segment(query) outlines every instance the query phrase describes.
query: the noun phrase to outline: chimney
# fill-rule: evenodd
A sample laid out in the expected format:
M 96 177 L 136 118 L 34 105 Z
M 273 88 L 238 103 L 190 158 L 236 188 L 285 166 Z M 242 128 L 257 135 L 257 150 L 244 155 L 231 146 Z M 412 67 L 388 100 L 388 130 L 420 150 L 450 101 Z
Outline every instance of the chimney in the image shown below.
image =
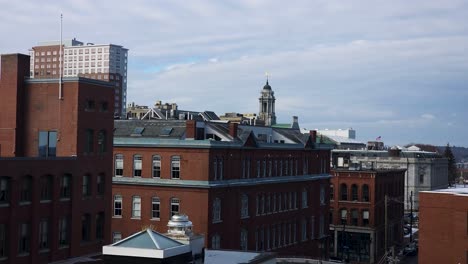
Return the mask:
M 186 139 L 192 139 L 192 140 L 196 138 L 196 121 L 194 120 L 187 120 L 186 123 Z
M 233 123 L 231 122 L 227 125 L 229 125 L 229 134 L 234 138 L 238 137 L 237 136 L 238 125 L 237 123 Z
M 317 131 L 315 130 L 310 130 L 309 132 L 312 143 L 316 143 L 317 135 Z

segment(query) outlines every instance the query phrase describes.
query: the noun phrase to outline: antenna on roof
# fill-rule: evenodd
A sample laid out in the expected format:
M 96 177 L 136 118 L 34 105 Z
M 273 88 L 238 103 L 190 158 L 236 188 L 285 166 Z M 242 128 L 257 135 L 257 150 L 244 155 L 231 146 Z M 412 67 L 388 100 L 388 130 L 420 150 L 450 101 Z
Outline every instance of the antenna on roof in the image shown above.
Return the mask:
M 61 100 L 63 99 L 62 92 L 62 71 L 63 73 L 62 67 L 63 63 L 62 54 L 63 45 L 62 47 L 62 28 L 63 14 L 61 14 L 60 17 L 60 41 L 59 60 L 59 73 L 60 71 L 59 78 L 59 100 Z

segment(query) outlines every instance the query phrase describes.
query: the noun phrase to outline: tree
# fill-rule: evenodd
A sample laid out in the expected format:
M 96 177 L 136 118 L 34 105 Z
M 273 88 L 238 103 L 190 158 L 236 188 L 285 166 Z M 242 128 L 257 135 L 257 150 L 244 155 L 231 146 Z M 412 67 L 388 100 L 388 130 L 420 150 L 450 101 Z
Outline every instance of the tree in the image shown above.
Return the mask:
M 456 181 L 457 173 L 456 165 L 456 161 L 452 152 L 451 148 L 449 144 L 447 144 L 447 145 L 444 152 L 444 157 L 447 158 L 448 162 L 448 177 L 449 183 L 450 185 Z

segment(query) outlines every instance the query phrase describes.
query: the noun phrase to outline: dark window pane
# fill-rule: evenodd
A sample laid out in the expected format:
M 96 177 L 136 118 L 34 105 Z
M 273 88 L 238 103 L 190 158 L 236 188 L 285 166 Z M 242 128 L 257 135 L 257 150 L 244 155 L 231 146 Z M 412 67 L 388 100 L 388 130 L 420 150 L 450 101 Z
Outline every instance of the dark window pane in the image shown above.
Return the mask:
M 39 150 L 38 148 L 39 157 L 47 157 L 48 143 L 48 132 L 46 131 L 40 131 L 39 134 Z
M 56 155 L 57 137 L 57 132 L 53 131 L 49 131 L 48 140 L 48 156 L 51 157 L 55 157 Z

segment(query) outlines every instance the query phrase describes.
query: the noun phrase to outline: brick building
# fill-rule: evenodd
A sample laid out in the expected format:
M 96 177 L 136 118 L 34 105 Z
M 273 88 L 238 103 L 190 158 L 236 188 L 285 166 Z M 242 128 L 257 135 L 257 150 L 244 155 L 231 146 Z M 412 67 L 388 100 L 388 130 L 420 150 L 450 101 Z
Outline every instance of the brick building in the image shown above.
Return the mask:
M 114 143 L 113 213 L 112 228 L 114 242 L 148 226 L 159 232 L 166 232 L 166 224 L 172 215 L 182 213 L 189 215 L 196 233 L 204 234 L 206 247 L 216 249 L 274 251 L 284 255 L 304 255 L 327 258 L 328 232 L 328 203 L 330 146 L 317 143 L 315 133 L 304 135 L 298 130 L 238 125 L 234 123 L 170 120 L 119 120 L 115 122 Z
M 419 230 L 419 264 L 442 263 L 468 263 L 468 188 L 460 188 L 454 188 L 431 191 L 425 191 L 420 193 Z
M 102 246 L 110 241 L 110 221 L 112 156 L 113 102 L 113 86 L 101 81 L 81 78 L 64 78 L 60 91 L 58 79 L 28 79 L 30 58 L 26 54 L 1 55 L 0 62 L 0 165 L 2 169 L 0 175 L 0 263 L 47 263 L 72 257 L 100 252 Z M 59 92 L 63 96 L 59 100 Z
M 62 42 L 63 48 L 61 54 L 59 41 L 41 42 L 30 50 L 30 77 L 38 79 L 60 78 L 60 68 L 63 68 L 62 76 L 67 77 L 82 77 L 111 82 L 115 89 L 114 104 L 115 115 L 125 118 L 126 114 L 127 76 L 127 68 L 128 50 L 120 45 L 85 43 L 73 39 Z M 60 56 L 62 56 L 64 62 L 60 63 Z
M 394 170 L 356 170 L 332 169 L 330 200 L 330 228 L 332 235 L 330 250 L 331 256 L 342 259 L 364 263 L 376 263 L 385 254 L 385 236 L 387 236 L 387 249 L 394 245 L 401 246 L 403 239 L 403 221 L 404 207 L 403 203 L 405 170 L 398 169 Z M 385 234 L 385 194 L 387 198 L 387 234 Z

